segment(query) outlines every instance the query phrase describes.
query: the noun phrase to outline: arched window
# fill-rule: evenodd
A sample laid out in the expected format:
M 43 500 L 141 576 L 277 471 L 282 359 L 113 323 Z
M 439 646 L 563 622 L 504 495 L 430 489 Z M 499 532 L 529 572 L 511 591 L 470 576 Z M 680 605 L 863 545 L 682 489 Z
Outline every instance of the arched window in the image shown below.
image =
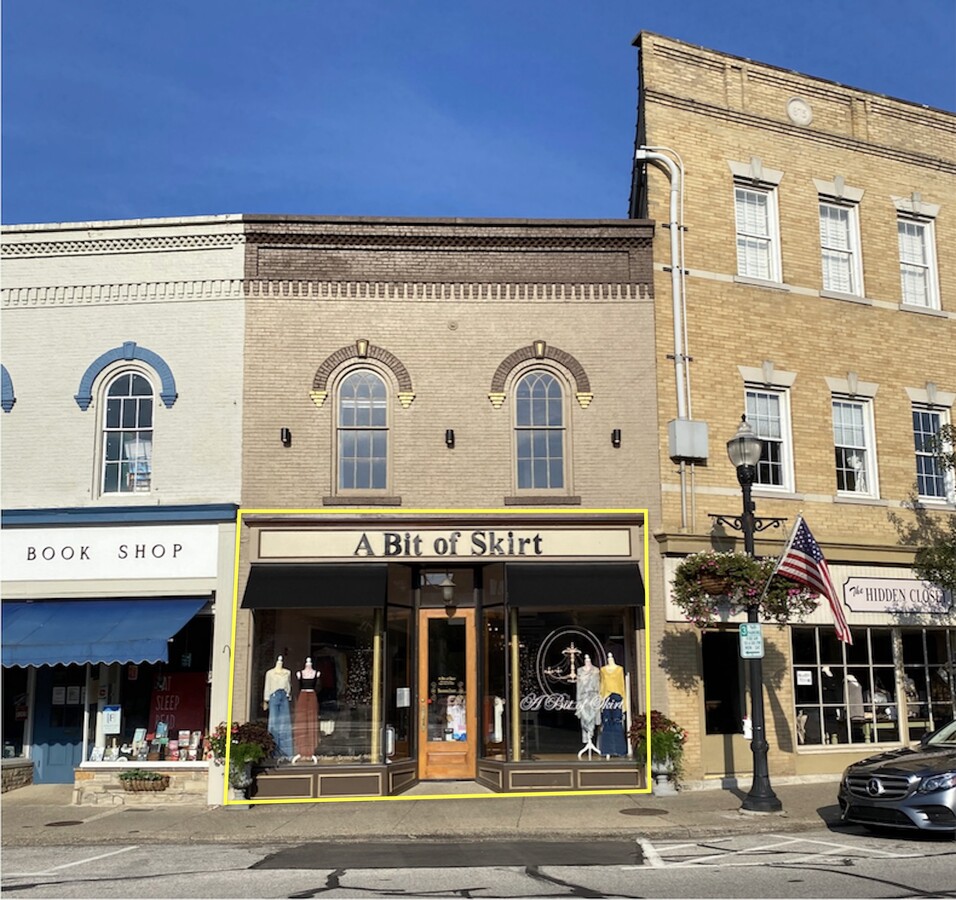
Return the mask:
M 353 370 L 341 380 L 338 391 L 337 452 L 338 460 L 338 488 L 343 491 L 362 490 L 386 490 L 388 478 L 388 394 L 385 381 L 371 369 Z
M 565 434 L 564 397 L 560 381 L 550 372 L 534 370 L 521 377 L 515 390 L 515 423 L 517 483 L 518 490 L 555 490 L 565 488 Z
M 154 390 L 148 378 L 138 372 L 124 371 L 112 377 L 105 389 L 103 409 L 102 458 L 102 493 L 141 493 L 150 491 L 152 462 Z

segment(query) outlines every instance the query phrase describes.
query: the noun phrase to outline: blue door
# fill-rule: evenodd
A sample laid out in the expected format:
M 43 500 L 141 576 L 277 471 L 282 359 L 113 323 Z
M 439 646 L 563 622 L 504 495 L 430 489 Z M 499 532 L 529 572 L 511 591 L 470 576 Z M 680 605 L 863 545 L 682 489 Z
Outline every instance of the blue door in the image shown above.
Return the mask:
M 34 783 L 73 783 L 75 769 L 81 761 L 83 721 L 83 691 L 86 676 L 85 667 L 71 666 L 40 667 L 37 671 L 34 704 L 34 717 L 32 755 L 35 764 Z

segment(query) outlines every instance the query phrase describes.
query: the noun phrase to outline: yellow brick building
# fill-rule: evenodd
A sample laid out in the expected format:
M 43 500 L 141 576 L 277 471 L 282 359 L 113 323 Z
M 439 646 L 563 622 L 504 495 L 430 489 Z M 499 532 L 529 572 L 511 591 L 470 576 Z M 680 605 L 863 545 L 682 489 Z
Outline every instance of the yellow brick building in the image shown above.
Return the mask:
M 782 517 L 786 523 L 757 533 L 756 554 L 777 556 L 799 513 L 803 515 L 826 556 L 854 640 L 851 647 L 837 642 L 826 603 L 799 625 L 768 628 L 763 672 L 771 775 L 831 773 L 885 745 L 898 746 L 953 718 L 956 615 L 953 598 L 920 584 L 912 570 L 915 516 L 908 505 L 916 496 L 930 518 L 954 515 L 953 482 L 925 450 L 925 437 L 950 420 L 956 393 L 956 178 L 956 118 L 951 113 L 877 95 L 643 32 L 634 42 L 639 51 L 639 96 L 631 216 L 655 220 L 656 349 L 661 445 L 662 520 L 651 524 L 663 582 L 652 586 L 653 701 L 691 734 L 684 763 L 688 780 L 747 775 L 753 760 L 744 729 L 747 678 L 737 648 L 737 617 L 704 631 L 689 624 L 669 596 L 675 567 L 689 552 L 742 548 L 741 534 L 714 521 L 710 514 L 740 515 L 742 493 L 724 448 L 744 412 L 765 445 L 754 489 L 757 517 Z

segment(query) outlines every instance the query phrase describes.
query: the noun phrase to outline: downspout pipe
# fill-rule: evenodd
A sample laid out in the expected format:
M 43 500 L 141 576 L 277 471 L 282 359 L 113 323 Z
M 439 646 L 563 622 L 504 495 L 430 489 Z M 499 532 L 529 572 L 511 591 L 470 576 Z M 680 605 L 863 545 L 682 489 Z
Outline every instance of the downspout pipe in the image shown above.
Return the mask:
M 667 170 L 670 182 L 669 208 L 670 249 L 674 347 L 674 356 L 677 399 L 677 418 L 682 419 L 688 418 L 687 407 L 686 376 L 683 334 L 683 321 L 681 297 L 681 277 L 679 205 L 681 186 L 681 172 L 675 161 L 665 154 L 643 147 L 636 149 L 635 158 L 637 162 L 653 161 L 662 165 Z

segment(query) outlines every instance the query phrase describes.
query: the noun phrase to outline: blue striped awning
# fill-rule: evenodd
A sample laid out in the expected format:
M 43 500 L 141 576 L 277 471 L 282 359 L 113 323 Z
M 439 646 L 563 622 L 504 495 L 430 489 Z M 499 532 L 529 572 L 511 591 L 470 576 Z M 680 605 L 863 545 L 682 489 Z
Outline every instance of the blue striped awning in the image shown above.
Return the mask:
M 207 599 L 192 598 L 158 599 L 142 599 L 10 602 L 2 603 L 2 666 L 40 666 L 44 665 L 127 662 L 168 662 L 168 641 L 206 604 Z

